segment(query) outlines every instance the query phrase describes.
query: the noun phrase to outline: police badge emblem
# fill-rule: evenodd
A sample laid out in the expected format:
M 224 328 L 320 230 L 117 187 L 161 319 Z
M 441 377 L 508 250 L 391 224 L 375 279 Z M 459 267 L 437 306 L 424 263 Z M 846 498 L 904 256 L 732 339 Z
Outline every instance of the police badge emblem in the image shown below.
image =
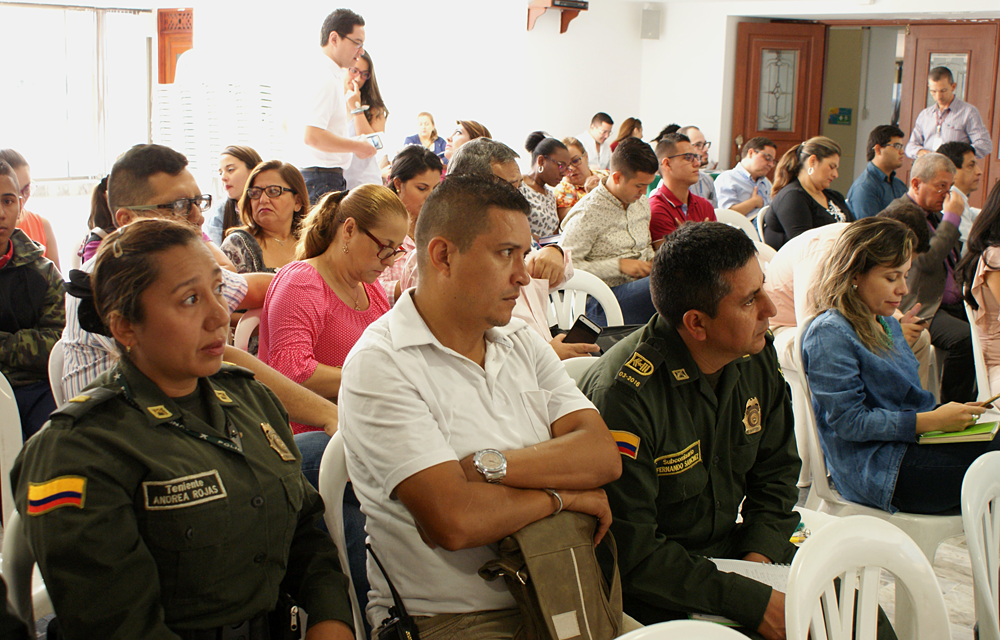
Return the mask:
M 751 435 L 761 431 L 761 412 L 758 398 L 754 397 L 747 401 L 743 420 L 746 435 Z
M 282 460 L 287 461 L 294 461 L 295 457 L 281 438 L 274 429 L 267 423 L 261 423 L 261 427 L 272 449 L 278 453 Z

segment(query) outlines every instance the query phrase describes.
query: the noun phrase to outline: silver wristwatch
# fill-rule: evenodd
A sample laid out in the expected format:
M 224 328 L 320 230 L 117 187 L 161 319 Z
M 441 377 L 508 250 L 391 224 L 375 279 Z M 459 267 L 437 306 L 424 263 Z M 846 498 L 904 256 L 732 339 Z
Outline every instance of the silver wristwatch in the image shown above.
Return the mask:
M 502 481 L 506 475 L 507 469 L 507 462 L 505 457 L 501 451 L 494 449 L 484 449 L 475 453 L 473 460 L 474 465 L 477 471 L 482 474 L 485 480 L 490 483 L 498 483 Z

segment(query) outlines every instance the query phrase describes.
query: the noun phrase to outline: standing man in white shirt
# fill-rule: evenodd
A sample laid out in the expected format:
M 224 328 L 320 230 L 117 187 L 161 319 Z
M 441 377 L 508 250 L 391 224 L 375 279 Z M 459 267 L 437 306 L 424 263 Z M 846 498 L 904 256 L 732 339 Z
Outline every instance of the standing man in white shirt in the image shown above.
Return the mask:
M 982 169 L 978 166 L 975 150 L 970 144 L 963 142 L 949 142 L 940 146 L 937 152 L 949 158 L 957 168 L 954 184 L 951 189 L 952 195 L 960 197 L 964 207 L 959 227 L 961 243 L 966 242 L 976 215 L 969 205 L 968 199 L 969 195 L 979 188 L 982 174 Z
M 914 123 L 910 138 L 905 148 L 905 152 L 908 157 L 915 159 L 927 153 L 934 152 L 944 143 L 956 141 L 969 143 L 974 147 L 976 157 L 981 158 L 991 154 L 992 144 L 988 130 L 984 124 L 977 108 L 955 96 L 956 83 L 953 78 L 951 70 L 946 67 L 935 67 L 929 72 L 928 89 L 936 102 L 919 113 Z
M 310 64 L 312 72 L 307 76 L 312 84 L 312 91 L 299 106 L 301 121 L 296 121 L 289 127 L 295 164 L 300 168 L 307 185 L 311 204 L 315 204 L 326 192 L 347 190 L 343 172 L 349 165 L 353 156 L 363 159 L 375 155 L 376 149 L 366 137 L 347 138 L 347 114 L 343 75 L 363 53 L 365 37 L 364 19 L 352 10 L 340 8 L 334 11 L 325 18 L 321 31 L 321 58 L 317 56 Z
M 776 144 L 766 137 L 754 137 L 743 146 L 743 158 L 737 166 L 719 175 L 714 182 L 718 200 L 717 207 L 731 209 L 753 219 L 764 206 L 768 206 L 771 201 L 771 183 L 766 176 L 776 162 Z
M 599 112 L 593 116 L 589 129 L 577 137 L 584 146 L 588 157 L 591 161 L 591 166 L 606 170 L 609 169 L 612 152 L 610 146 L 607 141 L 611 134 L 614 122 L 608 113 Z
M 340 425 L 347 451 L 347 468 L 367 518 L 369 539 L 424 639 L 513 638 L 524 619 L 502 581 L 486 582 L 477 570 L 496 556 L 495 542 L 562 509 L 594 515 L 599 520 L 596 536 L 601 539 L 612 521 L 603 486 L 619 476 L 622 467 L 616 444 L 599 413 L 581 393 L 545 340 L 511 315 L 520 287 L 529 281 L 523 260 L 530 250 L 529 204 L 521 194 L 493 176 L 448 175 L 426 200 L 415 228 L 419 277 L 417 288 L 404 291 L 392 310 L 368 327 L 345 361 L 339 399 Z M 373 563 L 369 561 L 370 598 L 367 613 L 374 626 L 380 626 L 392 601 L 387 582 Z

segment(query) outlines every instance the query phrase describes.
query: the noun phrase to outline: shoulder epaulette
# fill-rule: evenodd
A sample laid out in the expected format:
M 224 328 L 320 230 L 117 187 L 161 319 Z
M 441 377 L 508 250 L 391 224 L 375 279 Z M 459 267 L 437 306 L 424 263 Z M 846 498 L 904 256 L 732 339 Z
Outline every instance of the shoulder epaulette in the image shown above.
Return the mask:
M 98 387 L 86 390 L 65 402 L 52 413 L 50 417 L 54 418 L 57 416 L 67 416 L 75 420 L 78 419 L 90 411 L 95 407 L 117 396 L 122 392 L 121 388 L 115 388 Z
M 252 370 L 230 363 L 224 361 L 217 375 L 223 374 L 234 375 L 247 378 L 254 378 L 255 374 Z
M 642 342 L 625 362 L 616 374 L 616 382 L 639 390 L 650 378 L 656 369 L 664 360 L 663 354 L 648 342 Z

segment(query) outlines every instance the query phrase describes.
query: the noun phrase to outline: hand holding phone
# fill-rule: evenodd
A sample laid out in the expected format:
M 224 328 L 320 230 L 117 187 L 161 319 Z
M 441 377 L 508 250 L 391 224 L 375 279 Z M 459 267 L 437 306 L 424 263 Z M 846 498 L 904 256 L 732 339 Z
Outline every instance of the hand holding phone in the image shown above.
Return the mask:
M 581 343 L 594 344 L 603 329 L 584 315 L 580 314 L 574 324 L 566 335 L 563 341 L 565 343 Z

